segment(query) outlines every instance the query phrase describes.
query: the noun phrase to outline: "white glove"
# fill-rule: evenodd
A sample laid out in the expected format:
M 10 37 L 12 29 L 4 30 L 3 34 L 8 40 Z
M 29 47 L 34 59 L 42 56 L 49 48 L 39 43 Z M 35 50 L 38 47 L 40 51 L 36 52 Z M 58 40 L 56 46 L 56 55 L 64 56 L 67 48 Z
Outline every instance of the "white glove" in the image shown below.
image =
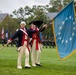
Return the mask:
M 12 42 L 13 41 L 9 40 L 7 42 L 8 44 Z
M 47 28 L 47 24 L 46 24 L 44 25 L 42 26 L 46 28 Z

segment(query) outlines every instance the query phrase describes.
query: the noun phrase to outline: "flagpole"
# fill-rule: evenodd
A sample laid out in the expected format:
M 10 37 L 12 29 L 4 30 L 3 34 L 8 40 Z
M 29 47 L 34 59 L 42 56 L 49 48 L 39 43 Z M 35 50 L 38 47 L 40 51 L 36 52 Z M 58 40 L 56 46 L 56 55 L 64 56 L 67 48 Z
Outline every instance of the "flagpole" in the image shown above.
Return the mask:
M 9 43 L 6 44 L 0 48 L 0 50 L 7 46 Z
M 45 24 L 47 25 L 45 26 L 48 26 L 50 23 L 51 22 L 53 21 L 51 20 Z M 43 27 L 38 28 L 40 29 L 41 28 L 41 29 L 37 34 L 43 29 Z
M 47 25 L 51 24 L 49 23 L 52 22 L 52 20 L 50 20 L 47 24 Z

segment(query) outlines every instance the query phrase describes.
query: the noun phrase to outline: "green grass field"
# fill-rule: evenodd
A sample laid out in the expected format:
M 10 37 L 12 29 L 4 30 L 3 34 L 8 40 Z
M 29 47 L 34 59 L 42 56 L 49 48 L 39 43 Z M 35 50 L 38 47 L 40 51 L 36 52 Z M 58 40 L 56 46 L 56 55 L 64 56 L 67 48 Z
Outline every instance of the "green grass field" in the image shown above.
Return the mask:
M 23 68 L 23 69 L 20 70 L 16 68 L 17 62 L 17 58 L 18 52 L 16 51 L 16 47 L 5 47 L 4 49 L 0 50 L 0 75 L 76 75 L 76 54 L 75 53 L 69 58 L 65 60 L 60 60 L 58 57 L 57 52 L 56 54 L 56 49 L 54 48 L 55 49 L 51 48 L 44 48 L 41 55 L 41 61 L 42 67 L 37 67 L 39 66 L 35 67 L 31 67 L 31 69 L 25 69 L 24 66 L 24 62 L 25 56 L 23 56 L 22 64 Z

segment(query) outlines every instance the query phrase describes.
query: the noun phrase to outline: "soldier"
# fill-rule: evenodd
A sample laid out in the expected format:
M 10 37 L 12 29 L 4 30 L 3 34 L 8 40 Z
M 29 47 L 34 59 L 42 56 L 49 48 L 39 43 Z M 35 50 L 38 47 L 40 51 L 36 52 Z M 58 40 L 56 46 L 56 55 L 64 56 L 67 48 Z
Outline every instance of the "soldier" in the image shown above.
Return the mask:
M 26 24 L 23 20 L 20 24 L 20 29 L 17 31 L 16 32 L 10 39 L 9 41 L 8 39 L 8 43 L 12 42 L 13 39 L 18 38 L 18 49 L 19 53 L 18 57 L 17 66 L 18 69 L 22 69 L 21 62 L 21 60 L 23 55 L 24 52 L 26 56 L 25 61 L 25 68 L 30 68 L 31 66 L 29 64 L 29 51 L 28 40 L 28 36 L 29 32 L 30 34 L 35 32 L 35 30 L 30 30 L 26 28 L 25 29 Z
M 36 30 L 37 32 L 32 34 L 32 39 L 31 46 L 32 44 L 31 51 L 31 56 L 32 66 L 35 66 L 33 67 L 37 66 L 41 66 L 40 61 L 41 48 L 43 48 L 41 46 L 42 42 L 39 37 L 39 32 L 43 30 L 45 30 L 43 29 L 47 26 L 45 24 L 42 29 L 39 30 L 37 26 L 41 25 L 41 24 L 44 22 L 40 23 L 42 21 L 34 21 L 30 23 L 31 26 L 30 30 Z

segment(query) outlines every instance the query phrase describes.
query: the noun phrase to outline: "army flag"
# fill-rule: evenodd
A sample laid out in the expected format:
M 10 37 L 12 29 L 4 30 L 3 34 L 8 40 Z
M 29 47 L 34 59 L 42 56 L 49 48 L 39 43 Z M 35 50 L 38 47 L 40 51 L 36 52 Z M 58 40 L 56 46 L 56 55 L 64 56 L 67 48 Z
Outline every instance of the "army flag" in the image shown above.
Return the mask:
M 57 48 L 58 53 L 60 58 L 63 59 L 67 58 L 68 57 L 76 51 L 76 25 L 75 21 L 74 8 L 74 2 L 73 1 L 67 5 L 61 12 L 54 17 L 53 22 L 54 32 L 55 36 L 55 40 Z

